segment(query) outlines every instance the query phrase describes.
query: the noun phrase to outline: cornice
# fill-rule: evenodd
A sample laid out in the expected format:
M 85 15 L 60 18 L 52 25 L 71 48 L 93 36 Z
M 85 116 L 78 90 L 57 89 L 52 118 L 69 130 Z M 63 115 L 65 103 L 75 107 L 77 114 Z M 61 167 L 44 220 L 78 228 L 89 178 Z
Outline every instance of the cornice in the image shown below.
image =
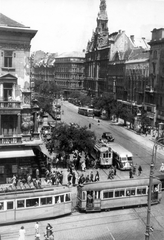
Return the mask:
M 21 50 L 30 51 L 31 44 L 30 46 L 30 44 L 16 43 L 17 44 L 13 43 L 4 43 L 0 42 L 0 49 L 7 50 Z

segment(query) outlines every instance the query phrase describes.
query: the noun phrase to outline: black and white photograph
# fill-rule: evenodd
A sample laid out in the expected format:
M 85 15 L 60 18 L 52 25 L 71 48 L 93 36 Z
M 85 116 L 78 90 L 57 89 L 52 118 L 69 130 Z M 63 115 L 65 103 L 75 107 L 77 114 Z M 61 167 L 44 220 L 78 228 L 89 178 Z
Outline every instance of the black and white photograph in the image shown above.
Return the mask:
M 164 0 L 0 0 L 0 240 L 160 240 L 164 239 L 164 54 Z

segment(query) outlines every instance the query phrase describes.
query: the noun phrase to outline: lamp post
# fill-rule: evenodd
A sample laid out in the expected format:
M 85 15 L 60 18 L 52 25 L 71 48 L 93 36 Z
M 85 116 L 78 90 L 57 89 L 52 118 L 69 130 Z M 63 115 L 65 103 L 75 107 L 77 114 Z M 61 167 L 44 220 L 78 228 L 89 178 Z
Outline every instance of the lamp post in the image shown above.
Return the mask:
M 149 240 L 151 230 L 150 229 L 150 222 L 151 206 L 151 200 L 152 186 L 154 170 L 154 167 L 156 163 L 156 158 L 157 148 L 160 143 L 160 141 L 164 140 L 164 138 L 159 138 L 159 139 L 155 141 L 153 148 L 152 157 L 150 167 L 149 185 L 148 197 L 148 201 L 147 216 L 146 229 L 145 236 L 145 240 Z

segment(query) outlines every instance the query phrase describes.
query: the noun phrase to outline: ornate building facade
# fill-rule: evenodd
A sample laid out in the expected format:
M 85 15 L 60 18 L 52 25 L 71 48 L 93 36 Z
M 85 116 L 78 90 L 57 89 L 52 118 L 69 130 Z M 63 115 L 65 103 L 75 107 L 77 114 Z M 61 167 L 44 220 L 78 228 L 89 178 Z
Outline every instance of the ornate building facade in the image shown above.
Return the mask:
M 73 52 L 69 53 L 64 53 L 60 55 L 55 58 L 55 76 L 54 80 L 57 86 L 58 86 L 61 88 L 64 95 L 64 97 L 68 98 L 70 92 L 75 91 L 81 91 L 83 90 L 84 72 L 84 61 L 85 53 L 83 52 Z
M 90 92 L 90 94 L 94 96 L 101 95 L 107 87 L 107 83 L 108 63 L 110 55 L 109 33 L 107 23 L 108 25 L 108 18 L 106 10 L 106 2 L 105 0 L 101 0 L 100 3 L 100 10 L 98 14 L 97 21 L 97 26 L 95 30 L 92 35 L 91 41 L 88 42 L 86 51 L 85 60 L 85 75 L 84 88 L 85 90 Z
M 35 163 L 35 155 L 33 148 L 39 146 L 39 136 L 37 131 L 36 112 L 32 107 L 31 100 L 30 71 L 30 46 L 31 40 L 35 35 L 37 31 L 23 25 L 9 18 L 2 14 L 0 14 L 0 182 L 4 183 L 15 174 L 22 174 L 28 171 L 32 172 L 31 166 L 33 160 Z
M 149 64 L 150 71 L 150 75 L 149 82 L 146 89 L 147 101 L 147 109 L 152 112 L 151 113 L 155 123 L 157 124 L 162 122 L 163 124 L 164 122 L 164 28 L 159 28 L 161 29 L 153 29 L 152 34 L 152 38 L 149 44 L 151 48 L 150 49 L 150 66 Z

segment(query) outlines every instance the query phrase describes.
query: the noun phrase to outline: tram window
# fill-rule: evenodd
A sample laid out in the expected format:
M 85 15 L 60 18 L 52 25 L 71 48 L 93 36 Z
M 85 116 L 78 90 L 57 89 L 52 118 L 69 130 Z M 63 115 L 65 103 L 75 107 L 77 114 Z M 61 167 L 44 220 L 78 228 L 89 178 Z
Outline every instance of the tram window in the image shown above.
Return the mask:
M 60 199 L 59 196 L 55 196 L 55 203 L 60 203 Z
M 60 198 L 61 202 L 64 202 L 64 195 L 60 195 Z
M 95 191 L 95 199 L 100 199 L 100 191 Z
M 23 208 L 25 206 L 24 201 L 25 200 L 18 200 L 17 203 L 17 208 Z
M 126 196 L 136 195 L 135 194 L 135 189 L 127 189 L 126 192 Z
M 34 198 L 36 199 L 27 199 L 26 202 L 26 207 L 34 207 L 35 205 L 35 207 L 39 205 L 39 198 Z
M 85 200 L 86 198 L 86 193 L 84 192 L 82 192 L 82 200 Z
M 137 195 L 145 195 L 146 193 L 146 188 L 138 188 L 137 191 Z
M 125 196 L 125 194 L 124 190 L 116 190 L 115 193 L 115 197 L 121 197 Z
M 66 194 L 65 199 L 66 203 L 68 201 L 70 201 L 70 194 Z
M 4 210 L 4 203 L 2 202 L 0 202 L 0 210 Z
M 104 200 L 106 198 L 113 198 L 113 191 L 108 191 L 110 192 L 103 192 L 103 196 Z
M 9 201 L 8 203 L 7 201 L 7 209 L 13 209 L 13 201 Z
M 64 195 L 59 195 L 61 196 L 55 196 L 55 203 L 60 203 L 64 202 Z
M 41 205 L 53 204 L 52 203 L 52 197 L 47 197 L 45 198 L 41 198 Z

